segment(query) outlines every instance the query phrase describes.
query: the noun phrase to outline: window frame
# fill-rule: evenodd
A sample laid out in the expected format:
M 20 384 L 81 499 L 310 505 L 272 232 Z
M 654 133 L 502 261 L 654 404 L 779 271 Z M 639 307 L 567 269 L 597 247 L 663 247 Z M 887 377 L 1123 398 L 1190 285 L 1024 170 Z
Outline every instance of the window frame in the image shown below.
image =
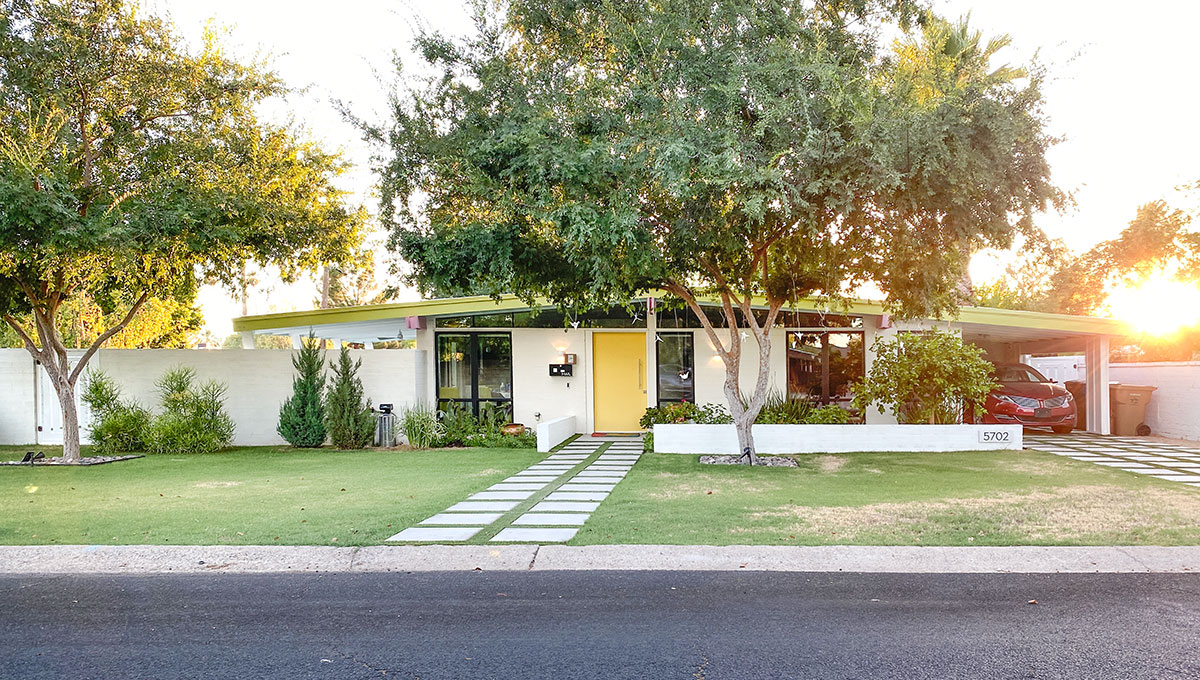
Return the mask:
M 507 405 L 507 410 L 511 417 L 515 400 L 513 348 L 512 332 L 490 330 L 448 329 L 444 332 L 434 332 L 435 384 L 435 402 L 437 410 L 442 410 L 442 404 L 450 402 L 470 405 L 470 412 L 478 418 L 482 404 L 490 404 Z M 480 336 L 502 336 L 507 338 L 509 346 L 509 358 L 508 383 L 510 387 L 510 395 L 507 399 L 483 398 L 479 397 L 480 347 Z M 469 337 L 471 398 L 442 398 L 441 393 L 442 386 L 441 357 L 441 341 L 444 336 Z
M 655 367 L 656 389 L 656 400 L 657 406 L 661 407 L 665 404 L 680 403 L 687 400 L 695 404 L 696 396 L 695 341 L 695 333 L 690 331 L 657 331 L 655 343 Z M 675 336 L 687 338 L 690 346 L 689 351 L 690 366 L 688 367 L 691 373 L 690 399 L 666 400 L 662 398 L 661 374 L 659 370 L 662 365 L 661 349 L 663 343 L 658 342 L 658 337 Z
M 785 382 L 790 381 L 791 370 L 790 358 L 785 355 L 790 351 L 789 342 L 789 336 L 793 333 L 802 335 L 806 334 L 822 336 L 822 343 L 828 343 L 828 336 L 842 334 L 846 335 L 855 334 L 862 336 L 863 341 L 862 354 L 862 362 L 864 374 L 866 369 L 867 338 L 865 328 L 843 327 L 789 327 L 784 330 L 785 372 Z M 853 403 L 853 399 L 839 399 L 831 394 L 827 395 L 831 387 L 828 374 L 829 366 L 822 363 L 819 380 L 822 388 L 822 395 L 816 399 L 816 403 L 823 405 L 833 404 L 843 406 Z M 784 388 L 790 397 L 790 385 Z

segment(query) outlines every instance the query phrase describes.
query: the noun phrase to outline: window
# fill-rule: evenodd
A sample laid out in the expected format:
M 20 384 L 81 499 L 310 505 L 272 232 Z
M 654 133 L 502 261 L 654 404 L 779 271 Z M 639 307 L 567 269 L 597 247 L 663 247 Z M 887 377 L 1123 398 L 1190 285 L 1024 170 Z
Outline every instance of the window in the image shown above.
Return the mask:
M 783 310 L 776 317 L 775 327 L 802 328 L 863 328 L 863 317 L 811 312 L 802 312 Z M 657 320 L 659 328 L 703 328 L 699 320 L 690 308 L 674 307 L 657 311 Z M 723 311 L 720 307 L 705 305 L 702 308 L 714 328 L 724 328 L 728 327 Z M 768 311 L 761 309 L 754 309 L 754 315 L 760 325 L 765 323 Z M 746 328 L 747 324 L 740 310 L 735 311 L 739 327 Z
M 853 396 L 850 390 L 852 384 L 862 378 L 864 373 L 864 334 L 860 331 L 814 331 L 790 331 L 787 335 L 788 391 L 792 398 L 807 397 L 821 403 L 834 403 L 848 407 Z
M 694 339 L 691 333 L 664 333 L 656 334 L 657 396 L 659 404 L 687 401 L 695 402 L 694 373 Z
M 461 404 L 477 415 L 482 404 L 494 404 L 503 408 L 511 414 L 512 402 L 512 365 L 511 336 L 507 333 L 440 333 L 436 335 L 438 408 L 442 409 L 451 402 Z

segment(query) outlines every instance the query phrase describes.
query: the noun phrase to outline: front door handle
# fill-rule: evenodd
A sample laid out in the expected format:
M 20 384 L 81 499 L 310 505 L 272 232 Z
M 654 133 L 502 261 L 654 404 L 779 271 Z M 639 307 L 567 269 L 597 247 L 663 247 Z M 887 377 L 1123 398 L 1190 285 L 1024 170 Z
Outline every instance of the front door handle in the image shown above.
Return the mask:
M 644 381 L 644 369 L 643 360 L 639 358 L 638 361 L 638 387 L 644 394 L 646 391 Z

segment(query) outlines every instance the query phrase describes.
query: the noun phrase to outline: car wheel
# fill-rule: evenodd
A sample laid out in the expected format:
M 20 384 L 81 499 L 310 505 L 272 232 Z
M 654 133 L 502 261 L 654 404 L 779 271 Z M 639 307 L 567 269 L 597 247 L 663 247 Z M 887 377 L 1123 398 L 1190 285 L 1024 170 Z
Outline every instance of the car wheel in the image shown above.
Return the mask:
M 1070 426 L 1054 426 L 1051 428 L 1054 433 L 1061 434 L 1070 434 L 1074 429 Z

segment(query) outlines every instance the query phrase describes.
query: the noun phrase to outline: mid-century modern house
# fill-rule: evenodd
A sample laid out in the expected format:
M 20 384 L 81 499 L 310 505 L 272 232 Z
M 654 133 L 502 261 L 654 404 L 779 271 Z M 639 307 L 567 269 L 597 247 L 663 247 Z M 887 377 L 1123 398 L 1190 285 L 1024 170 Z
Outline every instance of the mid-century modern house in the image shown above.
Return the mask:
M 243 317 L 233 323 L 247 349 L 253 348 L 255 334 L 291 336 L 296 347 L 307 333 L 339 342 L 360 343 L 369 350 L 375 343 L 415 339 L 419 365 L 415 391 L 426 403 L 456 403 L 475 411 L 490 404 L 510 410 L 513 420 L 530 426 L 571 415 L 577 432 L 632 432 L 647 406 L 680 400 L 723 403 L 724 367 L 696 317 L 687 309 L 667 309 L 650 297 L 631 306 L 570 316 L 550 307 L 533 308 L 514 296 L 497 300 L 487 297 L 466 297 Z M 874 342 L 899 332 L 947 327 L 986 351 L 992 361 L 1018 362 L 1034 354 L 1069 352 L 1087 354 L 1087 425 L 1101 435 L 1109 432 L 1109 339 L 1128 333 L 1122 323 L 1109 319 L 966 306 L 952 321 L 891 319 L 880 303 L 863 300 L 835 313 L 823 311 L 815 300 L 782 312 L 772 334 L 772 390 L 848 406 L 851 395 L 847 387 L 872 365 Z M 753 338 L 746 338 L 742 372 L 744 391 L 751 391 L 756 375 L 757 353 Z M 873 407 L 864 414 L 867 424 L 895 422 Z M 709 318 L 723 326 L 721 310 L 714 304 Z

